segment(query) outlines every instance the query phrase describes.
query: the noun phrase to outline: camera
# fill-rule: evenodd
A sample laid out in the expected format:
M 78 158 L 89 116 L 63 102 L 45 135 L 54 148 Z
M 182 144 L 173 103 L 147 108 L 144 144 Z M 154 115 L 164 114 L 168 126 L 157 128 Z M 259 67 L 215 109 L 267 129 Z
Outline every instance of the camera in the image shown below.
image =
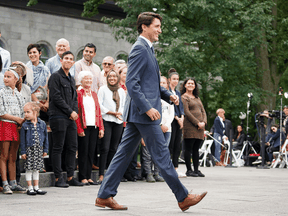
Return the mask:
M 269 117 L 274 117 L 278 119 L 280 119 L 280 111 L 278 110 L 271 110 L 273 111 L 268 111 L 269 113 Z M 282 113 L 282 119 L 285 119 L 286 117 L 285 113 Z

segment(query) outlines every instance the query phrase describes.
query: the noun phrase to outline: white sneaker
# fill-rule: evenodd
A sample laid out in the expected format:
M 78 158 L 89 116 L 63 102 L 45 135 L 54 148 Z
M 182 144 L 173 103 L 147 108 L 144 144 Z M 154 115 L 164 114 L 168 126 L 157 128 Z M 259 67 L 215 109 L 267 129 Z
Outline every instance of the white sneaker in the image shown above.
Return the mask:
M 178 175 L 178 178 L 186 178 L 187 177 L 186 174 L 185 174 L 181 172 L 177 171 Z

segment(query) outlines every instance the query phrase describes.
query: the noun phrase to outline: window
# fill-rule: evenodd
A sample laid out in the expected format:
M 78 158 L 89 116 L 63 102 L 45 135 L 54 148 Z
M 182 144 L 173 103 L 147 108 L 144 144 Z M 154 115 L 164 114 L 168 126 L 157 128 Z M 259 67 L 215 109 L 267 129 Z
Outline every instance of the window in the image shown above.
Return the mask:
M 50 55 L 49 48 L 48 49 L 47 45 L 43 44 L 40 44 L 41 49 L 41 53 L 42 53 L 40 57 L 40 59 L 45 65 L 45 63 L 50 57 L 49 53 Z
M 46 61 L 54 55 L 54 53 L 52 47 L 48 42 L 44 41 L 40 41 L 36 43 L 39 44 L 41 48 L 41 53 L 42 53 L 40 57 L 40 60 L 45 64 Z
M 81 50 L 77 52 L 76 61 L 81 60 L 83 56 L 83 52 L 84 48 L 81 48 L 83 49 L 79 49 Z
M 5 47 L 4 43 L 0 38 L 0 47 L 4 49 Z
M 124 53 L 121 53 L 117 55 L 116 60 L 122 59 L 125 60 L 126 64 L 128 60 L 128 54 Z
M 0 37 L 0 47 L 7 50 L 8 45 L 7 47 L 7 41 L 2 37 Z

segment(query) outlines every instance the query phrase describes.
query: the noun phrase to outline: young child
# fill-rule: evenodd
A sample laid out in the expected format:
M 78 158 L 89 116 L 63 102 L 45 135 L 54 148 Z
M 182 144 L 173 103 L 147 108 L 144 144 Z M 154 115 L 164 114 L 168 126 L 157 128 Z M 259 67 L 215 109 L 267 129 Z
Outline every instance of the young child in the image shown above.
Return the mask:
M 26 171 L 26 179 L 28 187 L 27 195 L 37 195 L 35 194 L 43 195 L 48 193 L 39 189 L 39 169 L 44 168 L 43 157 L 47 155 L 48 149 L 48 137 L 47 130 L 45 122 L 38 118 L 40 107 L 34 102 L 27 102 L 24 107 L 24 112 L 26 121 L 23 123 L 20 134 L 20 139 L 21 157 L 26 160 L 24 167 Z M 33 177 L 34 190 L 32 184 L 32 175 Z
M 3 194 L 22 193 L 26 193 L 26 189 L 17 184 L 16 179 L 16 164 L 17 154 L 19 143 L 18 127 L 21 126 L 24 121 L 24 113 L 23 111 L 24 101 L 20 93 L 21 89 L 22 80 L 20 67 L 16 66 L 15 67 L 11 67 L 5 72 L 4 77 L 4 82 L 5 86 L 0 91 L 0 132 L 0 171 L 2 179 L 3 187 Z M 7 160 L 8 162 L 8 166 L 10 181 L 10 185 L 9 187 L 7 176 Z

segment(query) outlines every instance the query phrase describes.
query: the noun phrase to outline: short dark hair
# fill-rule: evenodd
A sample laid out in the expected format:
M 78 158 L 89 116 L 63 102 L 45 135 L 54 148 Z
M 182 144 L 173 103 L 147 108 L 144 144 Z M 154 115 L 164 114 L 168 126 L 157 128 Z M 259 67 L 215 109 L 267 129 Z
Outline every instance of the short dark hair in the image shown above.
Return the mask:
M 61 59 L 65 58 L 63 57 L 69 54 L 73 55 L 73 59 L 74 59 L 74 55 L 71 51 L 67 51 L 63 53 Z
M 137 23 L 137 29 L 139 34 L 141 34 L 143 32 L 142 25 L 143 24 L 147 26 L 148 27 L 149 27 L 151 23 L 152 23 L 155 18 L 159 19 L 161 23 L 162 19 L 162 17 L 158 14 L 151 12 L 144 12 L 142 13 L 138 16 Z
M 27 55 L 31 49 L 36 48 L 40 54 L 41 50 L 41 48 L 39 44 L 29 44 L 27 48 Z
M 96 49 L 97 50 L 95 45 L 92 43 L 88 43 L 84 46 L 84 50 L 86 47 L 93 48 L 94 48 L 95 53 L 96 53 Z
M 195 88 L 192 93 L 195 97 L 196 98 L 200 97 L 199 96 L 199 91 L 197 83 L 195 79 L 190 77 L 189 77 L 185 79 L 181 86 L 181 95 L 182 95 L 186 92 L 186 88 L 185 87 L 186 83 L 190 80 L 193 80 L 195 84 Z

